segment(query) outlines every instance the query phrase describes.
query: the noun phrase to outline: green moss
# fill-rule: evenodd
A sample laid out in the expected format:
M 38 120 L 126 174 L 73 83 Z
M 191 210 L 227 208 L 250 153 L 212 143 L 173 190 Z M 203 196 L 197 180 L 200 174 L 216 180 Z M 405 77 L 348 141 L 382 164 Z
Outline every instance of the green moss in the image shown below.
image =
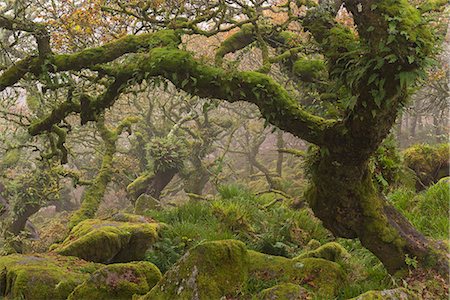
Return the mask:
M 68 237 L 59 245 L 53 248 L 54 252 L 64 255 L 76 256 L 90 261 L 107 263 L 116 262 L 124 262 L 143 259 L 146 251 L 156 240 L 158 236 L 157 232 L 160 226 L 155 223 L 137 223 L 90 219 L 80 223 L 72 229 Z
M 448 170 L 449 166 L 448 158 L 450 153 L 450 144 L 446 143 L 447 144 L 439 144 L 434 146 L 426 144 L 419 144 L 412 146 L 404 151 L 404 159 L 406 166 L 413 170 L 415 172 L 418 179 L 416 186 L 419 190 L 436 182 L 441 178 L 449 174 Z
M 434 11 L 441 11 L 445 9 L 445 5 L 449 3 L 448 2 L 447 0 L 426 0 L 418 8 L 421 13 L 424 13 Z
M 61 300 L 66 299 L 73 289 L 89 277 L 88 273 L 93 272 L 100 266 L 96 264 L 87 262 L 73 257 L 68 257 L 53 255 L 21 255 L 16 254 L 7 256 L 0 257 L 0 294 L 0 298 L 3 296 L 9 299 L 30 299 L 41 300 L 50 299 Z
M 411 292 L 404 288 L 399 288 L 395 289 L 379 291 L 369 291 L 357 297 L 351 299 L 354 300 L 393 300 L 404 299 L 419 300 L 419 298 Z
M 253 251 L 249 251 L 250 262 L 249 273 L 249 277 L 253 280 L 259 280 L 280 283 L 294 283 L 299 284 L 312 291 L 318 296 L 325 298 L 335 296 L 345 279 L 345 274 L 341 266 L 334 262 L 318 258 L 305 258 L 292 260 L 283 257 L 267 255 Z
M 51 59 L 51 63 L 57 71 L 76 70 L 80 70 L 91 66 L 108 62 L 113 60 L 127 53 L 136 52 L 142 50 L 163 46 L 170 47 L 177 47 L 180 42 L 180 37 L 172 30 L 162 30 L 157 32 L 138 35 L 129 35 L 106 44 L 99 47 L 89 48 L 73 54 L 68 54 L 56 55 Z
M 244 48 L 256 40 L 256 37 L 253 31 L 255 26 L 251 24 L 246 24 L 241 27 L 239 31 L 235 33 L 222 42 L 220 46 L 216 51 L 215 57 L 215 61 L 217 65 L 222 65 L 223 58 L 226 54 L 231 53 Z
M 134 205 L 134 213 L 137 214 L 144 214 L 147 210 L 152 209 L 160 209 L 161 205 L 161 203 L 153 197 L 149 195 L 143 194 L 136 199 L 136 203 Z
M 110 299 L 131 299 L 134 294 L 142 295 L 148 292 L 162 277 L 161 273 L 156 266 L 148 262 L 131 262 L 133 263 L 114 264 L 103 267 L 94 273 L 82 284 L 77 287 L 70 295 L 68 300 L 87 299 L 109 300 Z
M 294 260 L 299 260 L 299 259 L 311 257 L 312 258 L 322 258 L 327 260 L 336 262 L 337 261 L 341 259 L 349 256 L 349 254 L 345 248 L 343 247 L 338 243 L 334 242 L 330 242 L 323 245 L 314 250 L 308 251 L 297 256 Z
M 111 181 L 113 164 L 113 158 L 116 151 L 116 143 L 120 134 L 121 134 L 124 129 L 130 129 L 130 125 L 140 120 L 136 117 L 128 117 L 123 119 L 115 129 L 111 130 L 106 127 L 104 123 L 104 116 L 100 116 L 96 121 L 97 128 L 103 140 L 105 149 L 103 154 L 101 168 L 91 184 L 83 194 L 81 207 L 71 216 L 69 223 L 69 228 L 72 228 L 80 222 L 94 217 L 102 200 L 108 184 Z
M 5 168 L 4 169 L 15 166 L 18 162 L 20 160 L 21 154 L 21 153 L 20 149 L 15 148 L 13 149 L 7 150 L 5 154 L 3 155 L 1 160 L 0 163 L 1 168 Z
M 142 194 L 142 190 L 145 190 L 151 180 L 153 179 L 154 175 L 150 173 L 144 173 L 138 177 L 132 182 L 127 186 L 127 193 L 130 195 L 135 199 L 136 199 Z
M 326 65 L 324 61 L 317 59 L 313 59 L 301 58 L 294 63 L 293 70 L 294 74 L 298 76 L 304 81 L 310 82 L 314 80 L 324 80 L 325 73 L 324 72 L 326 69 Z
M 133 214 L 121 212 L 118 213 L 115 213 L 115 214 L 108 218 L 108 220 L 120 222 L 143 223 L 151 223 L 153 220 L 151 218 L 140 215 Z
M 113 155 L 115 152 L 115 145 L 113 149 L 107 150 L 104 155 L 102 159 L 102 164 L 99 172 L 94 179 L 93 182 L 86 190 L 83 194 L 81 207 L 71 216 L 68 227 L 72 228 L 79 223 L 84 220 L 89 219 L 94 217 L 103 198 L 108 183 L 110 182 L 112 174 L 112 169 Z
M 311 297 L 310 293 L 305 289 L 296 284 L 288 283 L 284 283 L 286 284 L 281 284 L 264 290 L 258 295 L 257 299 L 264 300 L 292 300 L 299 299 L 297 300 L 306 299 L 310 299 Z
M 178 88 L 197 96 L 222 99 L 231 102 L 244 100 L 256 104 L 265 118 L 270 122 L 284 130 L 295 133 L 310 141 L 322 144 L 322 131 L 333 125 L 336 121 L 321 118 L 310 114 L 300 107 L 297 101 L 293 99 L 285 89 L 268 76 L 257 72 L 227 72 L 222 69 L 209 66 L 194 59 L 190 53 L 182 50 L 170 48 L 154 48 L 148 55 L 144 55 L 133 63 L 123 67 L 120 71 L 125 74 L 145 73 L 151 76 L 162 76 L 168 79 Z
M 320 247 L 321 245 L 321 243 L 315 239 L 311 239 L 307 244 L 305 248 L 310 251 L 313 250 L 314 250 Z
M 399 57 L 405 59 L 407 55 L 413 55 L 419 59 L 423 59 L 432 52 L 434 39 L 430 30 L 429 27 L 425 26 L 420 14 L 420 12 L 405 0 L 382 0 L 377 6 L 380 13 L 388 23 L 389 29 L 389 35 L 395 37 L 392 43 L 388 43 L 392 52 L 398 54 Z M 393 26 L 395 30 L 391 30 Z
M 39 65 L 40 59 L 34 56 L 29 56 L 31 57 L 26 58 L 15 63 L 1 74 L 0 79 L 0 91 L 3 91 L 7 87 L 11 86 L 18 82 L 24 75 L 36 68 L 36 65 Z
M 219 299 L 223 297 L 235 295 L 241 288 L 241 286 L 247 277 L 248 263 L 248 257 L 245 245 L 241 242 L 233 240 L 224 240 L 220 241 L 207 242 L 199 245 L 188 251 L 173 268 L 166 273 L 161 281 L 146 295 L 140 299 Z
M 62 103 L 57 107 L 48 115 L 42 118 L 33 121 L 28 128 L 29 134 L 34 136 L 41 133 L 45 131 L 51 131 L 53 124 L 57 124 L 61 121 L 71 113 L 80 111 L 80 104 L 68 101 Z

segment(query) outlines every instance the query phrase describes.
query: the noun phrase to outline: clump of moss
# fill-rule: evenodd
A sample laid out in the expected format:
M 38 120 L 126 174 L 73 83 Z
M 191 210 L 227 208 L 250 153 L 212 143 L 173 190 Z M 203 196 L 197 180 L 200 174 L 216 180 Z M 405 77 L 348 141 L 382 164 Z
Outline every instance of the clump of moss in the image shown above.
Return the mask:
M 33 299 L 38 300 L 50 299 L 61 300 L 66 299 L 71 292 L 80 284 L 89 277 L 89 273 L 93 272 L 101 266 L 95 263 L 91 263 L 72 257 L 67 257 L 55 255 L 23 255 L 15 254 L 0 258 L 0 291 L 0 299 L 2 296 L 8 299 Z
M 419 298 L 406 289 L 404 288 L 399 288 L 395 289 L 379 291 L 369 291 L 357 297 L 351 299 L 354 300 L 390 300 L 405 299 L 418 300 Z
M 349 256 L 349 254 L 346 249 L 339 244 L 339 243 L 334 242 L 330 242 L 323 245 L 314 250 L 308 251 L 299 255 L 299 256 L 295 258 L 295 260 L 299 260 L 301 259 L 310 257 L 311 258 L 322 258 L 327 260 L 336 262 L 337 261 L 341 259 Z
M 204 243 L 197 246 L 188 251 L 171 270 L 166 273 L 161 281 L 146 295 L 140 299 L 219 299 L 224 296 L 231 296 L 241 289 L 241 286 L 247 277 L 248 271 L 248 257 L 246 248 L 242 242 L 234 240 L 223 240 Z
M 142 295 L 148 292 L 162 277 L 161 273 L 157 267 L 151 263 L 147 262 L 133 262 L 131 263 L 122 263 L 105 266 L 94 273 L 82 284 L 77 287 L 70 295 L 68 300 L 85 299 L 96 299 L 100 300 L 119 299 L 131 299 L 134 294 Z
M 309 292 L 305 289 L 298 285 L 289 283 L 284 283 L 286 284 L 281 284 L 264 290 L 258 295 L 258 299 L 265 300 L 283 300 L 288 299 L 293 300 L 310 299 L 311 297 Z
M 343 285 L 345 278 L 345 273 L 341 266 L 337 263 L 320 258 L 305 258 L 292 260 L 283 257 L 267 255 L 253 251 L 249 251 L 250 264 L 249 271 L 249 277 L 252 281 L 257 280 L 275 283 L 294 283 L 299 284 L 321 297 L 326 298 L 332 298 L 338 293 L 339 287 Z M 257 291 L 249 291 L 252 292 L 259 292 Z
M 321 79 L 325 76 L 326 66 L 325 61 L 317 59 L 312 59 L 302 58 L 297 60 L 294 64 L 293 69 L 294 74 L 300 77 L 303 81 L 310 82 Z
M 72 229 L 68 237 L 62 243 L 52 248 L 55 252 L 63 255 L 76 256 L 90 261 L 106 263 L 119 262 L 126 262 L 143 259 L 146 251 L 157 239 L 159 226 L 157 223 L 135 222 L 123 222 L 107 220 L 89 219 L 80 223 Z M 138 218 L 144 218 L 139 215 Z
M 120 222 L 142 223 L 149 223 L 153 221 L 151 218 L 140 215 L 133 214 L 120 212 L 121 213 L 116 213 L 110 217 L 109 216 L 108 220 Z
M 418 179 L 416 185 L 416 189 L 421 190 L 430 185 L 436 182 L 441 178 L 449 175 L 449 162 L 448 158 L 450 153 L 449 150 L 449 143 L 445 144 L 441 144 L 433 146 L 426 144 L 418 144 L 409 148 L 404 151 L 404 160 L 406 165 L 416 173 Z

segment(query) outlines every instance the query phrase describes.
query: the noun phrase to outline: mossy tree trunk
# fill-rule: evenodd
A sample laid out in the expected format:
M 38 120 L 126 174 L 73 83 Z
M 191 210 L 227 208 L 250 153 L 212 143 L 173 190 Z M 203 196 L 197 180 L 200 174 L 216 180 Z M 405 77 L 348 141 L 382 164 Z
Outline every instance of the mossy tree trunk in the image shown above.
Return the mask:
M 395 123 L 399 108 L 403 106 L 407 98 L 407 94 L 404 76 L 415 78 L 415 71 L 421 59 L 428 55 L 431 46 L 426 39 L 431 35 L 424 27 L 411 27 L 411 20 L 420 21 L 420 15 L 405 1 L 384 1 L 376 2 L 365 0 L 363 1 L 346 1 L 345 6 L 352 13 L 360 35 L 360 40 L 354 44 L 356 40 L 328 18 L 324 16 L 324 10 L 316 9 L 304 23 L 321 45 L 332 66 L 339 67 L 341 63 L 351 63 L 355 58 L 347 56 L 340 57 L 340 51 L 351 51 L 360 48 L 359 42 L 363 41 L 372 52 L 359 61 L 366 64 L 366 72 L 355 84 L 352 91 L 357 99 L 354 107 L 350 110 L 345 118 L 331 130 L 324 133 L 325 142 L 319 145 L 316 159 L 311 166 L 312 184 L 307 193 L 308 200 L 314 212 L 329 230 L 339 237 L 360 239 L 361 243 L 379 258 L 390 273 L 394 272 L 406 267 L 406 257 L 416 258 L 420 265 L 435 268 L 447 276 L 448 263 L 443 252 L 412 226 L 410 222 L 391 205 L 374 185 L 372 174 L 369 169 L 369 160 Z M 395 26 L 400 30 L 410 31 L 423 41 L 417 42 L 420 46 L 403 37 L 382 51 L 375 48 L 386 43 L 390 36 L 387 26 Z M 395 57 L 396 63 L 383 62 L 381 66 L 372 65 L 371 58 L 379 61 L 379 56 L 388 57 Z M 349 74 L 343 73 L 343 80 L 352 81 L 354 75 L 349 70 Z M 404 55 L 416 55 L 412 64 Z M 392 16 L 402 16 L 399 21 L 390 21 Z M 421 47 L 421 53 L 417 53 L 417 47 Z M 334 9 L 329 9 L 325 16 L 330 13 Z M 383 93 L 377 93 L 381 88 Z M 337 46 L 341 49 L 336 52 Z
M 131 183 L 127 186 L 127 192 L 131 199 L 134 203 L 140 195 L 146 194 L 151 196 L 156 199 L 160 198 L 162 192 L 175 176 L 179 172 L 179 168 L 170 168 L 166 169 L 157 170 L 155 174 L 145 173 L 137 178 Z
M 104 143 L 104 151 L 101 166 L 99 171 L 89 187 L 85 191 L 82 196 L 81 202 L 82 200 L 81 206 L 71 217 L 69 223 L 69 228 L 72 228 L 82 221 L 94 217 L 100 205 L 106 190 L 107 186 L 112 179 L 113 159 L 114 155 L 117 151 L 116 147 L 116 143 L 120 135 L 124 129 L 131 131 L 131 124 L 136 122 L 138 120 L 132 117 L 126 118 L 115 129 L 111 130 L 106 127 L 104 117 L 99 115 L 97 122 L 97 128 Z
M 36 213 L 41 207 L 38 203 L 31 203 L 24 206 L 20 209 L 18 213 L 13 213 L 8 202 L 1 194 L 4 190 L 4 186 L 0 183 L 0 224 L 3 228 L 1 234 L 5 237 L 8 242 L 10 238 L 17 236 L 26 229 L 28 230 L 30 237 L 34 239 L 38 239 L 39 235 L 34 225 L 28 220 L 30 216 Z M 23 246 L 21 241 L 13 239 L 10 244 L 13 250 L 21 254 Z
M 335 159 L 331 156 L 317 161 L 313 167 L 313 178 L 311 186 L 306 194 L 311 207 L 317 217 L 321 219 L 325 227 L 329 229 L 335 236 L 347 238 L 358 238 L 364 246 L 377 256 L 391 274 L 405 267 L 406 255 L 428 265 L 433 265 L 442 271 L 446 272 L 446 261 L 438 259 L 443 257 L 425 237 L 412 226 L 410 222 L 395 209 L 376 188 L 366 162 L 356 165 L 350 165 L 337 164 Z
M 257 155 L 259 154 L 259 150 L 261 146 L 264 142 L 266 138 L 265 134 L 260 136 L 254 139 L 250 142 L 251 144 L 247 153 L 247 157 L 251 165 L 263 173 L 264 177 L 265 177 L 270 189 L 280 190 L 279 178 L 276 175 L 272 174 L 270 170 L 265 166 L 257 159 Z
M 164 190 L 166 186 L 170 183 L 173 178 L 179 171 L 177 168 L 170 168 L 172 169 L 162 170 L 158 170 L 157 172 L 152 178 L 146 187 L 146 189 L 145 193 L 150 195 L 156 199 L 159 199 L 163 190 Z
M 184 188 L 185 192 L 194 194 L 198 195 L 202 195 L 203 191 L 211 176 L 211 173 L 198 156 L 193 156 L 190 160 L 193 166 L 193 168 L 184 174 L 182 175 L 184 180 Z

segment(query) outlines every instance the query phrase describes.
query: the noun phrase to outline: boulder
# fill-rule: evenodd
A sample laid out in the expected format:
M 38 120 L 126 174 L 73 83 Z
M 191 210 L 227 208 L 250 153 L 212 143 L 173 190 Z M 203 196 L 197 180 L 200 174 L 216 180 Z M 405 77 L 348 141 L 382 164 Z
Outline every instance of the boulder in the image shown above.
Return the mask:
M 198 300 L 211 299 L 234 298 L 239 294 L 252 295 L 276 295 L 283 292 L 289 293 L 293 291 L 299 295 L 309 293 L 321 299 L 332 299 L 337 295 L 339 287 L 343 285 L 346 277 L 342 267 L 338 263 L 321 258 L 308 257 L 297 259 L 290 259 L 278 256 L 273 256 L 246 249 L 242 242 L 234 240 L 224 240 L 220 241 L 206 242 L 191 249 L 164 275 L 162 280 L 147 294 L 139 299 L 194 299 Z M 274 290 L 261 290 L 272 286 Z M 294 289 L 292 285 L 303 289 Z M 289 298 L 273 298 L 277 299 L 291 299 Z M 278 283 L 283 286 L 275 287 Z
M 264 300 L 297 300 L 312 299 L 311 294 L 304 288 L 296 284 L 288 283 L 280 284 L 275 286 L 271 288 L 266 289 L 260 292 L 257 299 Z
M 340 287 L 344 284 L 345 278 L 345 273 L 342 267 L 338 263 L 321 258 L 313 258 L 289 259 L 284 257 L 268 255 L 249 250 L 250 263 L 249 270 L 249 276 L 253 281 L 287 283 L 291 283 L 301 285 L 312 292 L 321 299 L 333 299 L 338 292 Z
M 124 215 L 118 216 L 110 220 L 89 219 L 81 222 L 71 230 L 68 237 L 60 244 L 52 247 L 53 251 L 59 254 L 69 256 L 75 256 L 90 261 L 102 263 L 108 263 L 127 262 L 141 260 L 145 257 L 146 250 L 156 241 L 158 234 L 159 224 L 148 222 L 143 216 Z M 125 221 L 116 221 L 118 220 L 127 220 Z
M 248 264 L 248 257 L 246 248 L 242 242 L 233 240 L 224 240 L 203 243 L 188 251 L 178 262 L 175 266 L 166 273 L 161 281 L 145 296 L 140 298 L 142 300 L 165 299 L 169 300 L 174 299 L 220 299 L 224 296 L 230 296 L 236 294 L 240 289 L 247 276 Z
M 150 195 L 145 194 L 141 194 L 138 198 L 135 203 L 134 208 L 134 213 L 137 214 L 142 214 L 146 212 L 148 210 L 153 210 L 160 209 L 160 202 L 155 198 Z
M 0 298 L 4 297 L 7 299 L 20 299 L 41 300 L 50 299 L 55 300 L 62 299 L 66 299 L 73 290 L 80 284 L 89 278 L 89 273 L 94 272 L 101 265 L 84 261 L 78 258 L 47 254 L 36 254 L 32 255 L 14 254 L 12 255 L 0 257 Z
M 350 299 L 352 300 L 406 300 L 418 300 L 420 299 L 411 292 L 404 288 L 397 288 L 395 289 L 386 290 L 378 291 L 369 291 L 355 298 Z
M 322 258 L 331 261 L 335 262 L 343 258 L 349 257 L 347 250 L 338 243 L 334 242 L 329 242 L 313 250 L 304 252 L 295 258 L 294 260 L 298 260 L 304 258 L 312 257 L 313 258 Z
M 146 294 L 162 277 L 161 273 L 157 267 L 151 263 L 147 262 L 132 262 L 130 263 L 125 263 L 111 264 L 99 269 L 94 273 L 82 284 L 75 288 L 68 298 L 68 300 L 88 299 L 105 300 L 112 300 L 131 299 L 134 294 L 141 295 Z

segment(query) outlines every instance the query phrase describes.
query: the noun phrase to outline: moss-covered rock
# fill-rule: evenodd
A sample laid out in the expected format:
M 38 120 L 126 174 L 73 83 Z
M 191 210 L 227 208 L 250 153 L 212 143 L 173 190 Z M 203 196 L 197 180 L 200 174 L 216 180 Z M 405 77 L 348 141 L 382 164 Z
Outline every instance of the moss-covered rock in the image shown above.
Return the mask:
M 108 220 L 120 222 L 142 223 L 151 223 L 155 221 L 149 217 L 145 216 L 127 213 L 120 212 L 115 214 L 108 218 Z
M 369 291 L 355 298 L 352 298 L 352 300 L 416 300 L 420 299 L 411 292 L 404 288 L 398 288 L 396 289 L 387 290 L 379 291 Z
M 283 257 L 267 255 L 253 251 L 248 251 L 250 260 L 249 273 L 249 278 L 254 281 L 256 280 L 277 283 L 292 283 L 301 285 L 311 291 L 323 299 L 333 298 L 337 293 L 339 288 L 343 283 L 345 279 L 345 273 L 342 267 L 338 264 L 334 262 L 320 258 L 314 258 L 290 259 Z
M 82 284 L 77 287 L 70 295 L 68 300 L 89 299 L 103 300 L 124 299 L 131 299 L 134 294 L 142 295 L 147 293 L 162 277 L 161 273 L 157 267 L 151 263 L 147 262 L 133 262 L 131 263 L 121 263 L 108 265 L 100 269 L 94 273 Z
M 296 284 L 287 283 L 281 284 L 264 290 L 258 295 L 257 299 L 264 300 L 297 300 L 310 299 L 311 297 L 310 293 L 304 288 Z
M 94 272 L 100 265 L 84 261 L 79 258 L 45 254 L 47 255 L 38 254 L 32 255 L 26 255 L 14 254 L 12 255 L 0 257 L 0 298 L 4 297 L 8 299 L 31 299 L 35 300 L 46 299 L 66 299 L 71 292 L 80 284 L 89 277 L 89 273 Z
M 165 274 L 163 278 L 148 294 L 140 299 L 149 299 L 221 299 L 221 297 L 234 295 L 240 291 L 242 285 L 246 280 L 248 272 L 248 255 L 245 246 L 242 242 L 234 240 L 223 240 L 203 243 L 197 246 L 187 252 L 174 267 Z
M 334 242 L 330 242 L 323 245 L 319 247 L 314 250 L 308 251 L 297 256 L 294 260 L 297 260 L 305 258 L 322 258 L 327 260 L 336 262 L 338 260 L 349 256 L 349 254 L 345 248 L 343 247 L 338 243 Z
M 265 291 L 264 295 L 288 293 L 293 290 L 301 296 L 307 292 L 322 299 L 330 299 L 336 296 L 339 287 L 344 283 L 345 274 L 341 266 L 334 262 L 320 258 L 312 258 L 290 259 L 279 256 L 273 256 L 246 249 L 242 242 L 233 240 L 224 240 L 203 243 L 188 251 L 173 268 L 168 271 L 160 282 L 146 295 L 140 299 L 221 299 L 221 297 L 233 297 L 240 294 L 259 297 L 263 290 L 271 287 L 275 289 Z M 290 285 L 275 287 L 280 284 L 290 284 L 298 286 L 304 289 L 293 289 Z M 294 298 L 274 298 L 278 299 L 296 299 Z
M 135 220 L 129 216 L 124 215 L 128 222 L 109 220 L 89 219 L 80 223 L 72 229 L 68 237 L 62 243 L 52 249 L 59 254 L 79 257 L 89 261 L 105 263 L 126 262 L 143 259 L 145 255 L 145 251 L 156 241 L 158 234 L 159 224 L 146 222 L 142 216 L 136 216 L 137 220 Z
M 137 199 L 135 203 L 134 212 L 134 213 L 138 214 L 142 214 L 149 210 L 159 209 L 160 207 L 160 202 L 155 198 L 150 195 L 145 194 L 141 194 Z
M 422 144 L 414 145 L 404 151 L 404 160 L 406 165 L 415 172 L 418 178 L 416 185 L 417 190 L 421 190 L 430 185 L 438 181 L 439 179 L 449 175 L 449 163 L 448 158 L 450 153 L 449 144 L 441 144 L 433 146 L 432 145 Z
M 311 239 L 307 244 L 305 248 L 307 250 L 314 250 L 320 247 L 321 245 L 321 244 L 318 240 L 314 239 Z

